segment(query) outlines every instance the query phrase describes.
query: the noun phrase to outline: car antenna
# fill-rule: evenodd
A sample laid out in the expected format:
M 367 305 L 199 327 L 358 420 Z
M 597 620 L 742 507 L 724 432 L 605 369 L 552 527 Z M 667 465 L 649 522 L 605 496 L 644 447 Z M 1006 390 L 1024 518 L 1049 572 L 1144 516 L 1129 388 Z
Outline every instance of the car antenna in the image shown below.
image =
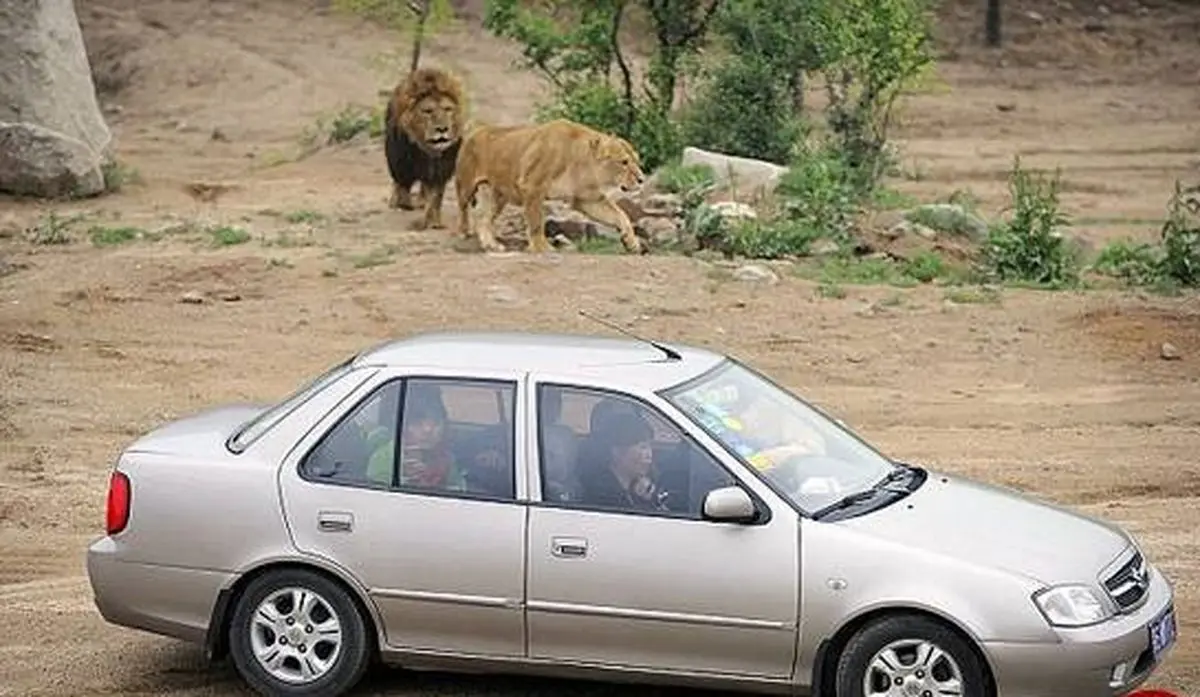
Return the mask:
M 676 351 L 662 344 L 637 335 L 630 331 L 613 323 L 591 315 L 580 308 L 579 314 L 585 317 L 634 339 L 648 344 L 661 351 L 666 355 L 668 360 L 682 360 L 682 356 Z

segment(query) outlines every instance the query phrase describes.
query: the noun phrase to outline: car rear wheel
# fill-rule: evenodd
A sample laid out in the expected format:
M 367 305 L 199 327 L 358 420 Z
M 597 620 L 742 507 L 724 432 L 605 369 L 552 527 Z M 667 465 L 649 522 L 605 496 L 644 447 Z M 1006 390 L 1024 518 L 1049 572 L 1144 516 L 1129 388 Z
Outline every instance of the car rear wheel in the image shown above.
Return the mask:
M 234 665 L 245 681 L 260 694 L 286 696 L 328 695 L 333 697 L 344 693 L 358 682 L 369 664 L 370 653 L 365 624 L 351 597 L 337 584 L 315 572 L 298 569 L 272 570 L 252 581 L 238 599 L 229 630 L 229 644 Z
M 960 697 L 988 697 L 986 674 L 980 660 L 969 644 L 956 633 L 941 623 L 926 617 L 910 615 L 888 617 L 866 625 L 850 639 L 838 662 L 836 680 L 836 697 L 940 697 L 944 695 L 956 695 Z

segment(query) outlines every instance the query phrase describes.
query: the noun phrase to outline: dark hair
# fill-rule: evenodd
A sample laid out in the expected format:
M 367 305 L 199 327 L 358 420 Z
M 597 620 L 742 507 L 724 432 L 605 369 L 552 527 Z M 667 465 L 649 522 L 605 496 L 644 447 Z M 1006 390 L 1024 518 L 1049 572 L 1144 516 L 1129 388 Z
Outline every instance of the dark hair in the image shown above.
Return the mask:
M 598 434 L 606 432 L 610 428 L 610 424 L 615 417 L 620 414 L 631 414 L 636 415 L 637 411 L 633 405 L 626 401 L 612 397 L 605 397 L 596 403 L 592 408 L 589 418 L 589 432 Z
M 441 391 L 436 386 L 424 384 L 410 384 L 404 407 L 404 421 L 407 423 L 411 421 L 427 418 L 432 418 L 438 420 L 445 420 L 447 415 L 441 396 Z
M 619 411 L 609 415 L 604 419 L 599 434 L 608 448 L 617 447 L 626 448 L 639 443 L 653 440 L 653 430 L 640 415 L 633 411 Z

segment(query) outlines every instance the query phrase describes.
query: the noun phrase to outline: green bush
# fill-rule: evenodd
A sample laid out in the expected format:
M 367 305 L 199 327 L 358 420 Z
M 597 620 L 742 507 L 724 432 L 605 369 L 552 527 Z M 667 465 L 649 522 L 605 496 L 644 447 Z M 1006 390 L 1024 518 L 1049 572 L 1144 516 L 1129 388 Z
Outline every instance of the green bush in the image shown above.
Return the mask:
M 1162 273 L 1162 254 L 1154 245 L 1129 239 L 1118 239 L 1103 248 L 1091 265 L 1092 270 L 1103 275 L 1112 277 L 1134 286 L 1153 285 L 1160 280 Z
M 803 121 L 795 114 L 791 98 L 770 62 L 753 55 L 719 64 L 703 75 L 698 93 L 681 117 L 683 133 L 688 144 L 729 155 L 759 159 L 784 165 L 792 159 L 794 144 L 806 134 Z
M 711 239 L 720 238 L 714 245 L 727 253 L 754 258 L 774 258 L 809 255 L 814 242 L 823 239 L 833 240 L 843 252 L 853 246 L 852 230 L 855 219 L 864 206 L 864 194 L 856 187 L 855 176 L 840 154 L 826 145 L 799 145 L 792 164 L 780 179 L 775 191 L 777 202 L 776 210 L 767 217 L 706 229 Z
M 1059 208 L 1060 172 L 1056 171 L 1053 177 L 1035 176 L 1022 168 L 1018 156 L 1010 174 L 1009 185 L 1013 200 L 1013 213 L 1010 219 L 992 226 L 983 248 L 983 262 L 987 273 L 997 280 L 1023 282 L 1052 287 L 1065 287 L 1078 283 L 1081 264 L 1079 252 L 1060 232 L 1070 221 Z
M 1103 249 L 1090 267 L 1095 272 L 1118 279 L 1130 286 L 1154 286 L 1163 289 L 1182 287 L 1200 287 L 1200 195 L 1200 186 L 1185 189 L 1177 181 L 1168 208 L 1168 217 L 1160 231 L 1160 241 L 1158 245 L 1126 239 L 1115 240 Z
M 723 249 L 731 254 L 752 258 L 774 259 L 792 256 L 804 256 L 811 253 L 812 244 L 826 236 L 826 231 L 813 221 L 781 217 L 774 220 L 763 221 L 757 220 L 740 221 L 736 224 L 729 225 L 727 230 L 723 231 Z
M 1185 287 L 1200 287 L 1200 185 L 1184 189 L 1177 180 L 1169 206 L 1168 217 L 1160 233 L 1163 247 L 1163 256 L 1161 264 L 1161 275 L 1170 282 Z

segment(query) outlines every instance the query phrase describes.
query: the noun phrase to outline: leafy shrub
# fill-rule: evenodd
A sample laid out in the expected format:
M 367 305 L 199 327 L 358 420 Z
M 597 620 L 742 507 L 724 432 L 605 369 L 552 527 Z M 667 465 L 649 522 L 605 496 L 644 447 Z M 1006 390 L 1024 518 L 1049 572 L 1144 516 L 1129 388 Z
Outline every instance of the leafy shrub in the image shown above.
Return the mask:
M 1102 250 L 1091 266 L 1094 271 L 1118 279 L 1131 286 L 1156 286 L 1162 289 L 1200 286 L 1200 186 L 1184 189 L 1177 180 L 1168 208 L 1168 217 L 1160 231 L 1160 243 L 1156 245 L 1125 239 L 1116 240 Z
M 983 260 L 987 272 L 999 281 L 1019 281 L 1054 287 L 1073 285 L 1079 281 L 1080 260 L 1078 251 L 1062 235 L 1059 229 L 1069 223 L 1069 218 L 1059 209 L 1060 171 L 1048 179 L 1040 175 L 1036 176 L 1021 168 L 1018 156 L 1010 173 L 1009 186 L 1013 201 L 1013 213 L 1010 219 L 993 226 L 989 232 L 983 251 Z
M 791 98 L 770 62 L 750 55 L 741 59 L 718 64 L 704 75 L 696 98 L 682 114 L 682 128 L 686 141 L 695 146 L 734 156 L 754 158 L 784 165 L 792 159 L 794 145 L 806 132 L 803 121 L 795 115 Z
M 1162 269 L 1162 256 L 1159 249 L 1148 243 L 1125 239 L 1118 239 L 1103 248 L 1091 265 L 1092 271 L 1115 278 L 1133 286 L 1152 285 L 1160 280 Z
M 934 63 L 931 0 L 815 0 L 812 4 L 814 15 L 809 25 L 816 29 L 812 40 L 829 99 L 826 118 L 840 150 L 858 177 L 859 187 L 865 190 L 874 189 L 889 165 L 888 133 L 896 101 L 906 88 L 924 75 Z
M 1174 193 L 1169 204 L 1168 218 L 1160 233 L 1163 247 L 1161 274 L 1172 283 L 1187 287 L 1200 287 L 1200 185 L 1184 189 L 1177 180 Z
M 810 220 L 782 217 L 777 219 L 764 221 L 754 220 L 741 221 L 725 230 L 722 243 L 727 253 L 753 258 L 765 258 L 769 259 L 808 255 L 814 242 L 826 236 L 826 231 Z

